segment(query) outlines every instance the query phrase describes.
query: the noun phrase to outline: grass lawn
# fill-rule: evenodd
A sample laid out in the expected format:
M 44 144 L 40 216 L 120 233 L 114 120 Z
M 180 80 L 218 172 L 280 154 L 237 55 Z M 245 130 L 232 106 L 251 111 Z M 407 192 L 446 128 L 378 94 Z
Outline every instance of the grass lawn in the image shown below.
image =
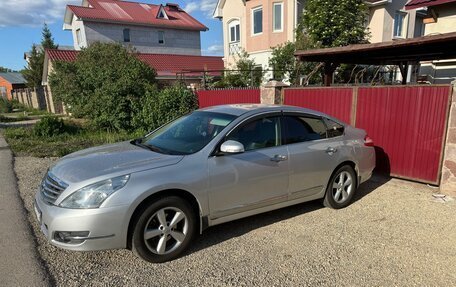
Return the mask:
M 6 128 L 3 130 L 3 134 L 15 155 L 20 156 L 49 157 L 60 157 L 73 152 L 86 148 L 104 144 L 134 139 L 142 136 L 142 133 L 113 132 L 107 131 L 94 131 L 84 127 L 73 126 L 70 132 L 66 132 L 52 137 L 42 137 L 34 134 L 32 127 Z

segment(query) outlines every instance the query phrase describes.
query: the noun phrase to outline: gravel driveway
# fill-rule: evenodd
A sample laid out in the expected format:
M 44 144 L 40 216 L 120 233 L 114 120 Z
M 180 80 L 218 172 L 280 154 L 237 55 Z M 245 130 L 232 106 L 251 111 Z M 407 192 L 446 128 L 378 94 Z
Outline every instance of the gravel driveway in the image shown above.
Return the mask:
M 398 286 L 454 286 L 456 279 L 456 200 L 444 203 L 433 202 L 432 189 L 426 186 L 394 179 L 387 182 L 377 179 L 362 186 L 358 194 L 356 202 L 347 208 L 337 211 L 321 207 L 317 201 L 244 219 L 210 228 L 196 240 L 193 248 L 182 258 L 163 264 L 149 264 L 139 259 L 128 250 L 78 253 L 55 248 L 44 241 L 33 214 L 32 205 L 34 193 L 46 169 L 55 160 L 20 157 L 15 160 L 15 168 L 19 181 L 18 185 L 28 211 L 28 216 L 37 237 L 38 250 L 47 266 L 55 285 L 62 286 L 241 286 L 304 286 L 308 285 L 347 286 Z

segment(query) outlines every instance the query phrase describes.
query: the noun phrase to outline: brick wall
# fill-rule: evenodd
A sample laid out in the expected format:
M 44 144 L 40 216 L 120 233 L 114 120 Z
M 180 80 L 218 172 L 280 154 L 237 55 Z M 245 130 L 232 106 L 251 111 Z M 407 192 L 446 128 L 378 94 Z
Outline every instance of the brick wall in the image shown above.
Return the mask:
M 6 88 L 7 97 L 10 101 L 11 99 L 11 90 L 13 89 L 12 84 L 7 81 L 1 77 L 0 78 L 0 87 L 2 87 Z

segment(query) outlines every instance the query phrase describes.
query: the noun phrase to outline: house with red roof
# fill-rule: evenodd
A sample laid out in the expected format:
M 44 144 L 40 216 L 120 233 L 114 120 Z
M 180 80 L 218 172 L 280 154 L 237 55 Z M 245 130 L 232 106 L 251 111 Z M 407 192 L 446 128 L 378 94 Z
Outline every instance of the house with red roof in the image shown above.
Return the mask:
M 183 10 L 176 4 L 168 3 L 164 5 L 149 4 L 117 0 L 83 0 L 81 6 L 67 5 L 65 13 L 63 29 L 72 31 L 75 51 L 89 46 L 95 42 L 108 42 L 121 43 L 126 46 L 131 46 L 141 53 L 168 54 L 193 55 L 197 56 L 201 55 L 201 46 L 200 33 L 208 30 L 208 28 Z

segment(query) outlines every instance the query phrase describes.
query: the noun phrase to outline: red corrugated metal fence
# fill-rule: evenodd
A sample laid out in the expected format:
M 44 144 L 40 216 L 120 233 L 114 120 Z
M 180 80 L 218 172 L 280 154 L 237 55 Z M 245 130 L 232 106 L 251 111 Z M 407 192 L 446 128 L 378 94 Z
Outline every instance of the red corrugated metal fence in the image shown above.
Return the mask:
M 406 178 L 437 184 L 440 177 L 440 170 L 449 101 L 450 86 L 415 86 L 411 87 L 379 87 L 359 88 L 356 112 L 356 127 L 365 129 L 373 140 L 377 148 L 378 165 L 382 169 L 388 171 L 391 175 Z
M 199 103 L 199 107 L 201 108 L 218 105 L 229 104 L 254 103 L 260 103 L 260 89 L 256 88 L 257 89 L 234 89 L 212 90 L 200 90 L 196 92 L 198 97 Z
M 305 107 L 321 111 L 360 128 L 365 129 L 376 145 L 377 163 L 377 169 L 385 171 L 394 176 L 435 184 L 439 183 L 444 140 L 451 86 L 408 86 L 374 87 L 342 87 L 285 89 L 284 94 L 284 104 Z
M 350 123 L 352 104 L 352 88 L 348 87 L 335 87 L 333 88 L 316 88 L 294 89 L 286 89 L 284 92 L 284 104 L 303 107 L 323 112 L 327 114 L 335 117 L 347 123 Z

